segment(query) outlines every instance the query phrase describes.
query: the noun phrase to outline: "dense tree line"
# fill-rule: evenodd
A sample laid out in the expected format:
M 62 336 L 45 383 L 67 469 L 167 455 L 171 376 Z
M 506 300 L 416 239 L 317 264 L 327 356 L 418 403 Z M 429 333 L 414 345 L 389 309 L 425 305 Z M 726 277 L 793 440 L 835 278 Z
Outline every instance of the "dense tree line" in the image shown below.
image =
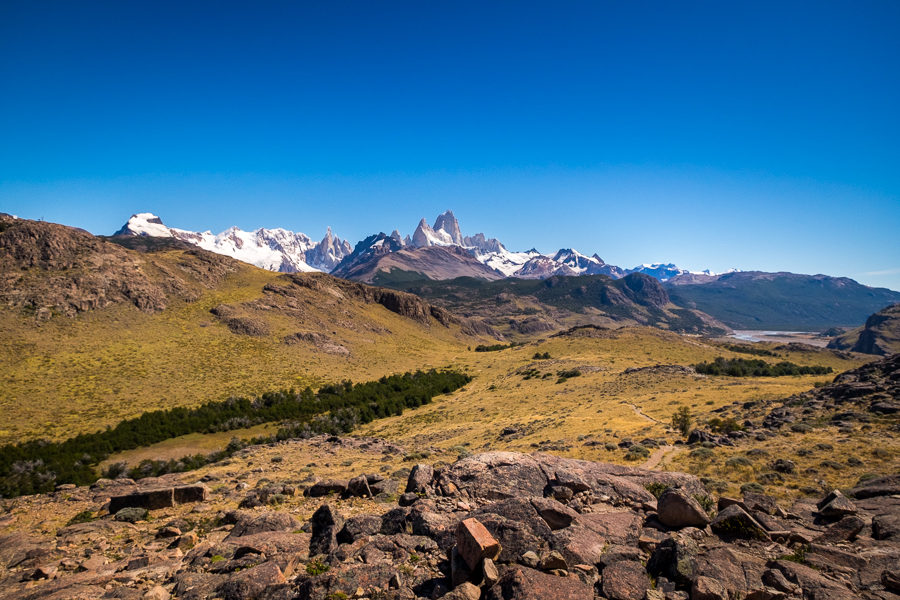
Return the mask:
M 710 375 L 724 375 L 736 377 L 754 377 L 759 376 L 768 377 L 792 375 L 818 375 L 832 373 L 832 368 L 823 366 L 803 366 L 785 361 L 773 364 L 760 360 L 738 358 L 734 359 L 726 359 L 722 357 L 716 357 L 712 363 L 703 362 L 693 366 L 698 373 Z
M 767 349 L 744 344 L 724 344 L 723 347 L 734 352 L 762 356 L 779 357 L 779 354 Z
M 476 352 L 487 352 L 498 351 L 514 347 L 518 345 L 517 343 L 513 342 L 508 344 L 499 344 L 487 345 L 481 344 L 476 346 L 474 350 Z
M 90 484 L 97 478 L 96 465 L 114 453 L 149 445 L 191 433 L 205 433 L 243 428 L 266 422 L 290 422 L 280 429 L 275 439 L 285 439 L 298 435 L 347 432 L 357 425 L 382 417 L 401 414 L 404 408 L 417 407 L 430 401 L 434 396 L 456 390 L 470 381 L 470 377 L 462 373 L 430 370 L 383 377 L 376 381 L 355 384 L 350 381 L 322 386 L 316 393 L 310 387 L 298 393 L 292 390 L 265 393 L 255 398 L 230 398 L 224 401 L 207 403 L 195 408 L 176 408 L 149 412 L 99 432 L 81 435 L 62 442 L 39 440 L 0 447 L 0 498 L 51 491 L 61 483 Z M 185 464 L 199 466 L 210 459 L 200 455 L 180 460 Z

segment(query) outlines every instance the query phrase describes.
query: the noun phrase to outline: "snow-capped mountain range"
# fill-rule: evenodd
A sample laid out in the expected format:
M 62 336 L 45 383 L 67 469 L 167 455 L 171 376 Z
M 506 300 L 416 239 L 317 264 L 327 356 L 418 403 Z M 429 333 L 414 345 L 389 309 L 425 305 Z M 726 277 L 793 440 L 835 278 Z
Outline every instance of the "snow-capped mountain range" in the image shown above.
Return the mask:
M 232 227 L 218 234 L 207 231 L 201 233 L 166 226 L 159 217 L 151 213 L 139 213 L 132 216 L 124 226 L 114 234 L 157 237 L 171 237 L 192 244 L 209 251 L 230 256 L 271 271 L 289 272 L 332 271 L 353 249 L 347 241 L 334 236 L 329 227 L 321 242 L 315 242 L 308 235 L 279 228 L 269 229 L 261 228 L 251 232 Z
M 338 274 L 352 272 L 360 265 L 404 249 L 407 262 L 416 249 L 434 247 L 455 247 L 484 265 L 488 270 L 478 267 L 484 273 L 496 272 L 497 276 L 533 279 L 542 279 L 553 276 L 571 276 L 601 274 L 616 278 L 635 272 L 644 273 L 664 282 L 679 276 L 716 277 L 711 271 L 693 272 L 679 268 L 672 264 L 643 264 L 629 270 L 605 263 L 597 254 L 588 256 L 573 249 L 561 249 L 552 255 L 542 254 L 534 249 L 523 252 L 510 251 L 498 240 L 479 233 L 469 237 L 463 235 L 456 217 L 449 210 L 436 217 L 433 227 L 423 218 L 411 236 L 402 237 L 397 229 L 389 236 L 383 233 L 370 236 L 353 246 L 334 235 L 329 227 L 322 241 L 316 242 L 306 234 L 279 228 L 247 231 L 232 227 L 218 234 L 207 231 L 201 233 L 166 226 L 159 217 L 151 213 L 134 214 L 115 235 L 169 237 L 270 270 L 284 272 L 302 272 L 319 271 Z M 427 262 L 429 253 L 422 252 L 422 260 Z M 473 266 L 479 266 L 467 258 Z

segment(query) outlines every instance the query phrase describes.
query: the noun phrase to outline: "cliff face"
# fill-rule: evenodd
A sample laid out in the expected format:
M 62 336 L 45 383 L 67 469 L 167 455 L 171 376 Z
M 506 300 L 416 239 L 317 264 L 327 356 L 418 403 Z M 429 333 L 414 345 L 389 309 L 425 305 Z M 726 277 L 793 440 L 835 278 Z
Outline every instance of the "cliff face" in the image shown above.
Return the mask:
M 864 326 L 836 337 L 828 343 L 828 347 L 832 348 L 882 356 L 900 352 L 900 304 L 894 304 L 868 317 Z

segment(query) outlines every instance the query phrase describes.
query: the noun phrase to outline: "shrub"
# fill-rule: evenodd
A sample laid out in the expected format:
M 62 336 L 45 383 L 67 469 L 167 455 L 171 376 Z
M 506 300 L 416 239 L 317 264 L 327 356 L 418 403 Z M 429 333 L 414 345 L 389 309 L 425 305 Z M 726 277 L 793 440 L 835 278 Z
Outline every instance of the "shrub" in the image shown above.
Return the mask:
M 330 567 L 329 565 L 323 562 L 318 559 L 314 559 L 306 564 L 306 571 L 308 575 L 314 576 L 319 575 L 328 571 Z
M 127 472 L 127 463 L 123 461 L 110 464 L 102 473 L 102 477 L 110 479 L 116 479 L 123 475 Z
M 89 510 L 85 510 L 80 512 L 74 516 L 68 521 L 67 525 L 71 525 L 90 522 L 96 518 L 93 512 Z
M 699 447 L 701 448 L 696 448 L 690 451 L 689 456 L 696 459 L 702 460 L 706 460 L 710 459 L 714 456 L 714 452 L 711 449 L 703 447 Z
M 758 483 L 754 482 L 748 482 L 740 486 L 740 491 L 742 494 L 751 493 L 762 493 L 765 491 L 763 486 Z
M 708 495 L 697 494 L 693 496 L 693 497 L 708 514 L 712 515 L 716 508 L 716 504 L 714 500 Z
M 876 447 L 872 449 L 872 454 L 875 458 L 882 459 L 889 459 L 891 456 L 891 451 L 885 448 L 881 447 Z
M 752 467 L 752 462 L 748 458 L 741 456 L 735 456 L 728 458 L 725 462 L 725 466 L 731 468 Z
M 634 444 L 629 447 L 624 459 L 631 461 L 643 460 L 650 456 L 650 451 L 645 447 L 639 444 Z
M 712 431 L 719 433 L 729 433 L 735 431 L 740 431 L 744 430 L 744 426 L 733 417 L 729 417 L 724 419 L 718 417 L 714 417 L 708 421 L 709 426 Z
M 662 482 L 651 482 L 646 484 L 645 483 L 645 488 L 655 497 L 659 499 L 662 494 L 671 486 Z
M 681 432 L 683 436 L 687 437 L 690 432 L 693 421 L 689 407 L 685 406 L 681 406 L 673 415 L 671 421 L 672 427 Z
M 728 490 L 729 485 L 727 482 L 708 477 L 702 477 L 701 481 L 707 489 L 713 492 L 719 493 L 723 493 Z

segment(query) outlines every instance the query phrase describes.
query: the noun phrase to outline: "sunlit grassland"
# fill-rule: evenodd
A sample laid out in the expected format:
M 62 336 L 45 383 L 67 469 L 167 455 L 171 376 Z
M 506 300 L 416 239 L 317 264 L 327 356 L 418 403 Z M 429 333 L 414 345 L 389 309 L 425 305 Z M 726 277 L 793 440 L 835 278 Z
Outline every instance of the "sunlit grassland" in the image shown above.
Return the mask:
M 441 452 L 504 449 L 529 452 L 543 450 L 570 457 L 628 464 L 625 449 L 605 447 L 628 438 L 637 441 L 648 438 L 672 444 L 681 436 L 669 427 L 673 413 L 680 406 L 688 406 L 698 426 L 717 415 L 714 410 L 737 403 L 781 399 L 831 381 L 835 375 L 744 378 L 712 377 L 653 371 L 623 372 L 628 368 L 668 364 L 688 365 L 720 356 L 739 356 L 702 340 L 644 328 L 627 328 L 612 338 L 556 338 L 497 352 L 478 353 L 459 363 L 477 377 L 463 389 L 401 416 L 376 421 L 362 428 L 361 433 L 392 439 L 411 448 L 423 448 Z M 837 373 L 860 365 L 864 360 L 844 360 L 827 351 L 793 352 L 772 361 L 787 360 L 798 364 L 831 366 Z M 662 468 L 677 468 L 711 476 L 716 473 L 709 467 L 722 463 L 732 450 L 715 448 L 713 465 L 691 463 L 684 452 L 662 462 Z M 783 435 L 757 445 L 771 447 L 774 454 L 793 451 L 799 440 Z M 855 481 L 867 467 L 846 465 L 833 477 L 835 485 Z M 851 449 L 861 454 L 869 436 L 861 432 L 851 436 L 856 441 L 836 449 L 838 453 Z M 583 374 L 557 384 L 558 370 L 579 369 Z M 737 477 L 727 480 L 733 493 L 748 479 Z M 554 374 L 548 378 L 522 376 L 528 371 Z M 533 360 L 535 352 L 549 352 L 551 360 Z M 522 435 L 502 435 L 505 427 L 516 427 Z M 897 440 L 886 436 L 882 443 L 897 450 Z M 798 490 L 814 478 L 811 474 L 790 489 Z M 869 462 L 870 467 L 898 466 L 893 462 Z
M 434 322 L 429 327 L 391 312 L 381 306 L 349 300 L 326 302 L 311 297 L 300 319 L 290 319 L 274 311 L 260 311 L 271 332 L 261 338 L 234 334 L 209 311 L 219 304 L 240 304 L 263 297 L 262 286 L 275 280 L 279 274 L 249 267 L 229 276 L 226 281 L 193 302 L 174 301 L 166 310 L 156 314 L 145 314 L 125 304 L 84 313 L 73 318 L 57 317 L 37 325 L 31 316 L 0 310 L 0 415 L 0 444 L 39 437 L 61 439 L 92 431 L 148 411 L 175 406 L 192 406 L 237 395 L 251 396 L 270 390 L 307 387 L 345 379 L 363 381 L 394 373 L 444 365 L 465 350 L 466 338 Z M 308 344 L 287 345 L 281 340 L 286 334 L 308 329 L 323 331 L 350 350 L 350 356 L 329 355 Z

